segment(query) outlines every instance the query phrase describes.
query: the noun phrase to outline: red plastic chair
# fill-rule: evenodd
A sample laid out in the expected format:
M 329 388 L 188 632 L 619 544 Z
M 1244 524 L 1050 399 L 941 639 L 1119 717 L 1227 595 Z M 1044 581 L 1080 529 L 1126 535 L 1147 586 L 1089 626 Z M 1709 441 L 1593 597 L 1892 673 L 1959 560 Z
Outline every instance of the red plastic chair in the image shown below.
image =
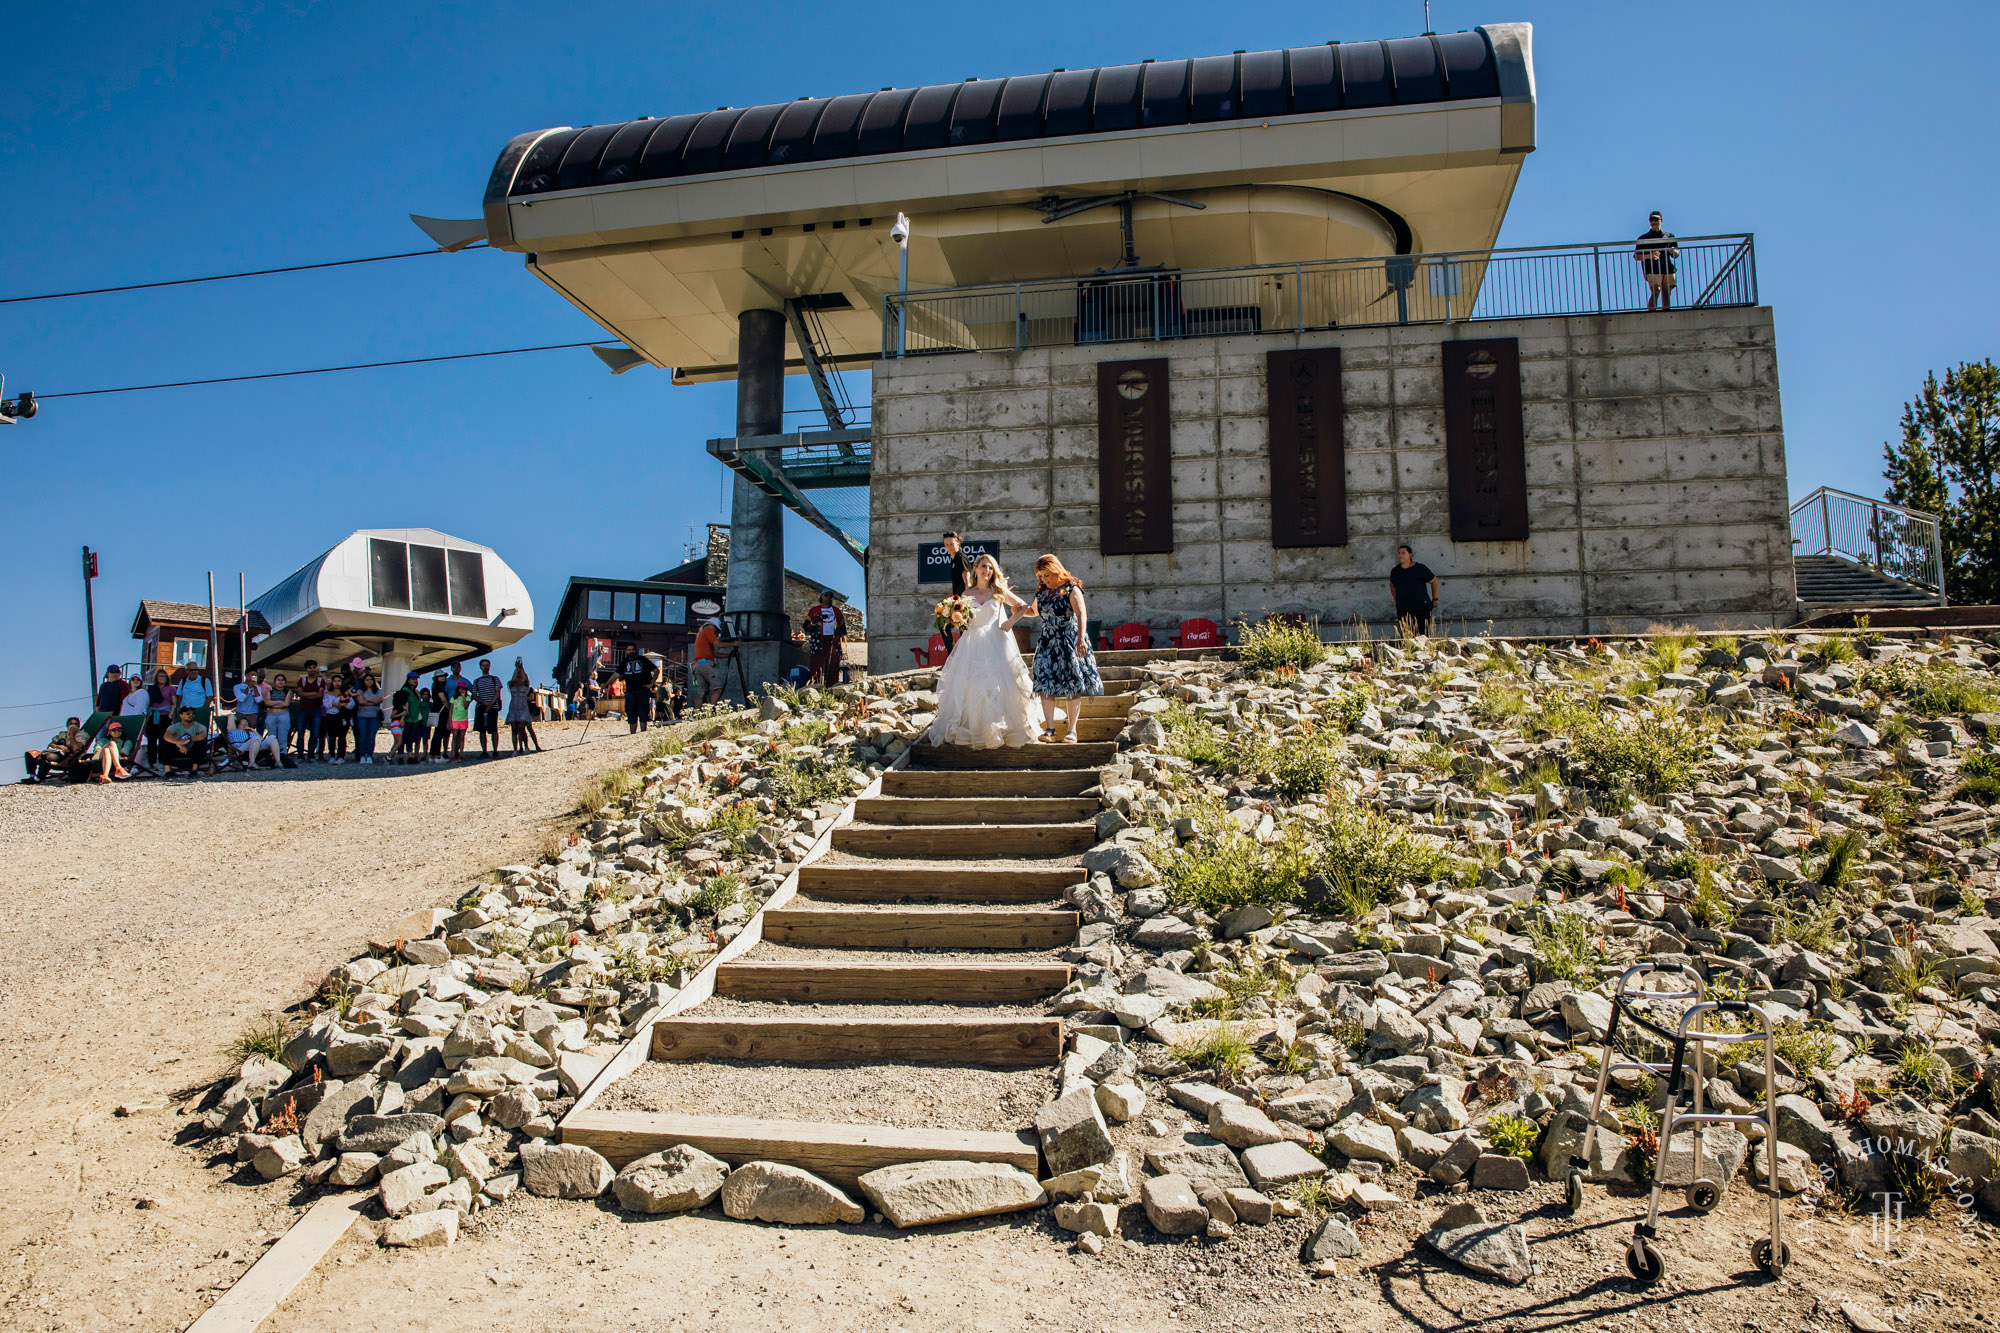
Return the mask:
M 1147 626 L 1134 622 L 1118 625 L 1112 632 L 1111 637 L 1113 650 L 1148 649 L 1152 647 L 1152 635 Z
M 1182 622 L 1179 632 L 1171 640 L 1176 648 L 1202 648 L 1216 646 L 1221 640 L 1220 630 L 1216 623 L 1204 618 L 1194 618 Z
M 942 666 L 948 657 L 948 643 L 941 634 L 935 633 L 930 638 L 927 648 L 911 648 L 918 667 Z

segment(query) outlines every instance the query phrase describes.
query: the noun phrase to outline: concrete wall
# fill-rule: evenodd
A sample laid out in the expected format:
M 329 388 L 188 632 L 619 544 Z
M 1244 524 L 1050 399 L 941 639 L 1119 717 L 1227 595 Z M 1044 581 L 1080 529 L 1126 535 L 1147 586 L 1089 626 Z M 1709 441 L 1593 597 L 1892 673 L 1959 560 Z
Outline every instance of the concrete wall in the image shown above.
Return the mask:
M 1028 583 L 1034 555 L 1053 550 L 1085 582 L 1092 619 L 1144 621 L 1160 633 L 1195 615 L 1226 623 L 1279 611 L 1317 614 L 1327 634 L 1358 614 L 1385 626 L 1392 612 L 1385 576 L 1402 541 L 1441 576 L 1440 626 L 1454 633 L 1614 633 L 1668 620 L 1710 627 L 1783 625 L 1793 618 L 1794 585 L 1773 323 L 1767 307 L 1554 318 L 920 357 L 875 364 L 869 601 L 872 635 L 894 658 L 928 636 L 936 586 L 916 584 L 917 545 L 948 529 L 1001 542 L 1003 567 L 1017 583 Z M 1449 541 L 1439 344 L 1449 339 L 1517 337 L 1521 361 L 1531 535 L 1525 542 L 1456 544 Z M 1270 546 L 1265 354 L 1288 345 L 1342 348 L 1349 546 L 1281 551 Z M 1170 359 L 1175 549 L 1170 555 L 1103 556 L 1098 553 L 1096 363 L 1163 355 Z

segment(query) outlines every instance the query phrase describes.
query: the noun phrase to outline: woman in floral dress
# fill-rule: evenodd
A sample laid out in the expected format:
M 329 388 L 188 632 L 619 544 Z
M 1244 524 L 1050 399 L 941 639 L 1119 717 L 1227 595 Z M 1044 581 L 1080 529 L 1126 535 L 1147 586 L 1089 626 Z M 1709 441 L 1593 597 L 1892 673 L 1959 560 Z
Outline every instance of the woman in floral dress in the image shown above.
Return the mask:
M 1041 697 L 1044 716 L 1043 739 L 1054 740 L 1056 713 L 1059 704 L 1066 722 L 1065 742 L 1078 742 L 1077 726 L 1081 697 L 1103 694 L 1102 681 L 1087 638 L 1087 615 L 1082 587 L 1054 554 L 1043 554 L 1035 564 L 1038 590 L 1031 606 L 1023 608 L 1008 624 L 1031 615 L 1039 620 L 1040 635 L 1032 672 L 1034 689 Z

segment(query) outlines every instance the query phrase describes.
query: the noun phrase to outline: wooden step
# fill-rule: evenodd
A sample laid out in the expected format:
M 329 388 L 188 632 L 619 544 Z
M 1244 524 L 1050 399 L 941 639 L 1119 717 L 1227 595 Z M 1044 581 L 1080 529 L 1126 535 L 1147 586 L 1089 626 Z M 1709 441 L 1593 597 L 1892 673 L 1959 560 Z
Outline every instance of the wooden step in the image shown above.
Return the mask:
M 1097 798 L 1067 797 L 897 797 L 864 798 L 856 803 L 855 821 L 870 824 L 917 825 L 948 824 L 979 825 L 1008 825 L 1038 823 L 1070 823 L 1093 820 L 1101 807 Z
M 883 902 L 898 901 L 991 903 L 1045 902 L 1060 896 L 1065 889 L 1088 878 L 1076 864 L 1045 867 L 997 867 L 946 862 L 851 865 L 819 861 L 806 864 L 799 870 L 799 891 L 825 901 Z
M 1138 698 L 1136 692 L 1109 694 L 1085 698 L 1082 702 L 1080 717 L 1086 720 L 1097 717 L 1113 717 L 1124 718 Z
M 851 1190 L 860 1175 L 885 1166 L 922 1161 L 1004 1162 L 1038 1174 L 1039 1156 L 1032 1132 L 1002 1133 L 926 1129 L 912 1130 L 879 1126 L 585 1109 L 564 1119 L 561 1141 L 591 1147 L 617 1167 L 683 1143 L 735 1165 L 764 1159 L 798 1167 Z
M 955 746 L 918 745 L 912 748 L 911 766 L 917 768 L 975 770 L 1014 769 L 1072 769 L 1080 767 L 1100 767 L 1113 759 L 1118 751 L 1114 741 L 1087 743 L 1039 743 L 1027 746 L 980 749 Z
M 914 962 L 789 963 L 740 960 L 716 965 L 716 995 L 753 1000 L 832 1003 L 849 1002 L 923 1003 L 982 1005 L 1036 1003 L 1068 986 L 1072 970 L 1065 964 L 918 963 Z
M 926 1019 L 829 1020 L 745 1017 L 703 1018 L 684 1015 L 655 1022 L 650 1058 L 664 1062 L 722 1059 L 780 1061 L 797 1064 L 837 1062 L 912 1062 L 1011 1068 L 1049 1066 L 1061 1061 L 1064 1032 L 1059 1018 L 994 1018 L 955 1022 Z
M 1080 922 L 1078 912 L 1063 910 L 990 910 L 914 911 L 893 909 L 853 910 L 786 907 L 765 910 L 762 936 L 770 942 L 806 947 L 892 949 L 1053 949 L 1074 943 Z
M 1074 855 L 1089 849 L 1095 842 L 1095 822 L 1021 825 L 877 825 L 849 824 L 833 831 L 833 849 L 861 855 L 980 859 Z
M 1126 715 L 1120 715 L 1096 717 L 1086 715 L 1079 719 L 1078 732 L 1082 743 L 1097 742 L 1114 742 L 1127 723 Z
M 934 798 L 1002 797 L 1074 797 L 1100 783 L 1099 771 L 1093 768 L 1066 769 L 952 770 L 938 769 L 893 769 L 883 773 L 883 795 Z

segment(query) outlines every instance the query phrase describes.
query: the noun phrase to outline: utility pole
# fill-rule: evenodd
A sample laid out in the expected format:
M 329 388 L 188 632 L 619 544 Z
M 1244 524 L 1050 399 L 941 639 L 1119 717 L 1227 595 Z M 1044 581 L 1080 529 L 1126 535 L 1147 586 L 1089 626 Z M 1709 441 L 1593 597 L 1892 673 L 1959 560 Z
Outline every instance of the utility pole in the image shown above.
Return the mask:
M 98 572 L 98 562 L 96 554 L 87 545 L 82 548 L 82 561 L 86 607 L 87 634 L 90 669 L 90 684 L 87 692 L 94 700 L 98 685 L 98 674 L 94 635 L 94 613 L 92 583 Z

